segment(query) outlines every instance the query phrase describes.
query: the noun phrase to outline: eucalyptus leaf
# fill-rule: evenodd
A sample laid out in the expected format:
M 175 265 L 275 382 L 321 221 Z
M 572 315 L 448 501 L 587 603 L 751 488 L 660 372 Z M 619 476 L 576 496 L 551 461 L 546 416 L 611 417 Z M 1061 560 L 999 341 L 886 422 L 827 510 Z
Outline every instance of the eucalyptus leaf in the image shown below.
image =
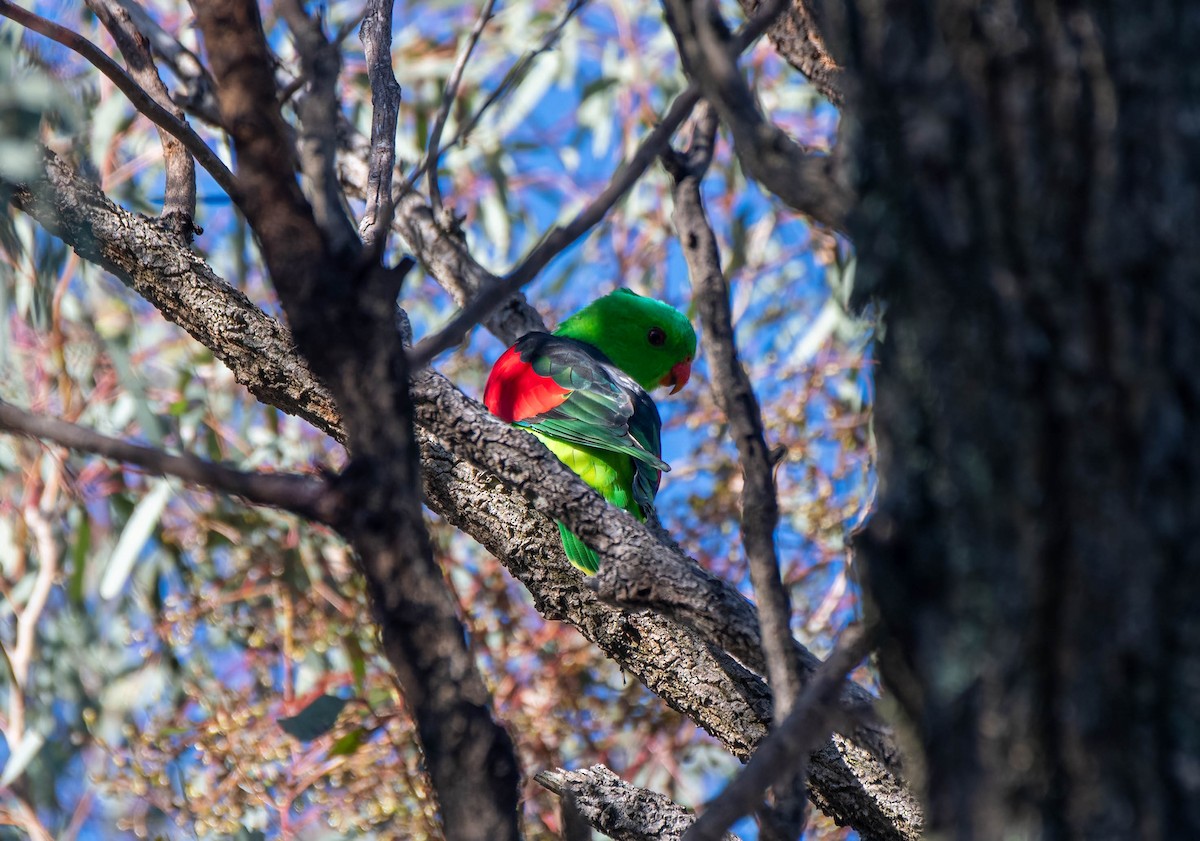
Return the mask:
M 171 484 L 166 478 L 153 481 L 151 489 L 134 508 L 107 563 L 100 585 L 100 594 L 103 599 L 112 599 L 121 592 L 138 558 L 157 525 L 171 494 Z

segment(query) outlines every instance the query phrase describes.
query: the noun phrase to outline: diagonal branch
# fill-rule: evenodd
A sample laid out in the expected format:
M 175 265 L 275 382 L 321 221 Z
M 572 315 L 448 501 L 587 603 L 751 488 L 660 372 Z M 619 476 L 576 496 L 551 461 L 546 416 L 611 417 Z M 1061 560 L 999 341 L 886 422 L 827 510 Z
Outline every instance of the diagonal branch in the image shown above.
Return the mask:
M 314 521 L 331 523 L 334 513 L 328 483 L 316 477 L 294 474 L 273 474 L 241 471 L 188 454 L 174 455 L 155 448 L 143 446 L 107 436 L 81 426 L 53 418 L 31 413 L 0 400 L 0 430 L 62 445 L 72 449 L 135 465 L 152 474 L 177 477 L 188 483 L 240 497 L 252 503 L 288 510 Z
M 172 35 L 162 28 L 154 18 L 135 0 L 116 0 L 128 13 L 135 27 L 148 41 L 153 52 L 162 58 L 180 85 L 180 90 L 174 100 L 187 112 L 214 126 L 219 126 L 221 121 L 215 96 L 215 83 L 195 53 L 185 47 Z
M 768 788 L 790 771 L 799 768 L 802 773 L 810 754 L 827 738 L 833 722 L 839 717 L 837 698 L 840 686 L 850 672 L 867 656 L 872 646 L 872 634 L 852 629 L 845 632 L 834 652 L 816 673 L 797 701 L 794 709 L 761 744 L 745 768 L 707 808 L 684 837 L 684 841 L 719 841 L 725 831 L 740 817 L 753 811 Z
M 460 54 L 447 81 L 440 104 L 427 145 L 427 156 L 426 167 L 428 188 L 431 204 L 436 215 L 442 212 L 442 200 L 438 178 L 438 168 L 441 157 L 440 146 L 442 133 L 449 117 L 450 109 L 457 94 L 461 79 L 471 55 L 492 15 L 495 0 L 485 0 L 483 7 L 468 37 L 466 45 Z
M 464 122 L 460 125 L 452 138 L 440 147 L 432 143 L 428 145 L 427 155 L 440 159 L 445 152 L 466 138 L 474 129 L 487 111 L 519 84 L 529 70 L 534 60 L 552 48 L 570 21 L 586 4 L 588 0 L 570 0 L 560 19 L 542 38 L 536 46 L 525 53 L 513 64 L 497 86 L 487 97 L 479 108 Z M 405 193 L 412 189 L 429 167 L 429 156 L 415 167 L 405 180 L 400 192 Z
M 705 0 L 663 0 L 667 21 L 676 40 L 685 71 L 700 87 L 705 97 L 711 101 L 732 133 L 738 158 L 747 173 L 793 208 L 830 227 L 842 228 L 851 204 L 852 195 L 832 157 L 810 152 L 763 116 L 755 95 L 736 64 L 739 42 Z M 774 20 L 784 6 L 782 0 L 775 0 L 761 5 L 755 20 L 760 27 Z
M 572 798 L 579 812 L 596 830 L 617 841 L 679 841 L 696 819 L 692 812 L 661 794 L 626 783 L 604 765 L 597 764 L 589 768 L 572 771 L 561 769 L 536 773 L 535 779 L 542 786 L 564 798 Z M 720 841 L 739 841 L 738 837 L 730 833 L 719 835 Z
M 241 190 L 229 169 L 191 128 L 160 105 L 113 61 L 91 42 L 74 32 L 37 15 L 8 0 L 0 0 L 0 14 L 58 42 L 79 54 L 113 82 L 129 99 L 136 109 L 147 117 L 157 126 L 177 138 L 236 204 L 241 205 Z
M 767 31 L 768 37 L 778 53 L 809 80 L 832 104 L 840 106 L 844 100 L 844 72 L 829 53 L 822 34 L 815 5 L 811 0 L 790 0 L 782 14 L 772 22 Z M 759 13 L 763 0 L 738 0 L 748 17 Z

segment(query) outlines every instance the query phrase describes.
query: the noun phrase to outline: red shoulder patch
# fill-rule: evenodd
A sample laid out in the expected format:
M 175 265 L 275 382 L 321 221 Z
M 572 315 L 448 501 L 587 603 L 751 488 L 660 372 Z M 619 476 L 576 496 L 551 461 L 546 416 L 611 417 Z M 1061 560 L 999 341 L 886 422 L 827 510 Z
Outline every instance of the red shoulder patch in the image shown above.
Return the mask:
M 549 411 L 564 402 L 571 390 L 563 387 L 551 378 L 537 374 L 528 363 L 524 362 L 514 347 L 510 348 L 497 360 L 490 373 L 484 392 L 484 403 L 492 413 L 505 422 L 516 422 Z

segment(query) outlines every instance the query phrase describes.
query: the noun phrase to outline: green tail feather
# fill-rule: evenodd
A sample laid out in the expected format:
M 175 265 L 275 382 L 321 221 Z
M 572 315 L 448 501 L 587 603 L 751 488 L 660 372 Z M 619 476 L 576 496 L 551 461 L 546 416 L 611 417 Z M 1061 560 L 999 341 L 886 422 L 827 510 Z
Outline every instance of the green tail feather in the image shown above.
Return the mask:
M 596 552 L 584 543 L 560 522 L 557 523 L 565 552 L 571 563 L 587 574 L 595 574 L 599 566 L 599 558 Z

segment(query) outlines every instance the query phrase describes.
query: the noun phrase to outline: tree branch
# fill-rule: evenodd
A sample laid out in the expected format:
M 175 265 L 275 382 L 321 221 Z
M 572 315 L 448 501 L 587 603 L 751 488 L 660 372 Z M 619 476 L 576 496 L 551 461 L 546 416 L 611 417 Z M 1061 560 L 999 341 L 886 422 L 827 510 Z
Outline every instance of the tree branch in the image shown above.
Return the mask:
M 691 148 L 684 154 L 669 148 L 661 157 L 673 180 L 674 219 L 700 314 L 703 351 L 707 359 L 716 403 L 725 415 L 738 450 L 744 480 L 741 496 L 741 532 L 762 627 L 763 649 L 777 720 L 788 714 L 802 686 L 801 664 L 795 656 L 791 625 L 792 611 L 788 592 L 781 578 L 774 534 L 778 523 L 778 504 L 774 476 L 774 463 L 766 443 L 760 408 L 749 379 L 738 358 L 732 322 L 729 285 L 722 270 L 716 238 L 709 224 L 699 189 L 712 158 L 717 122 L 716 111 L 706 101 L 697 115 Z M 777 785 L 771 825 L 779 824 L 777 835 L 794 838 L 802 832 L 804 821 L 803 776 Z
M 340 108 L 337 92 L 337 83 L 341 62 L 340 49 L 325 37 L 318 19 L 309 16 L 298 0 L 281 0 L 276 6 L 292 32 L 300 62 L 305 90 L 294 100 L 301 127 L 297 140 L 298 161 L 308 188 L 306 194 L 314 217 L 335 257 L 346 261 L 358 254 L 361 243 L 357 232 L 348 215 L 344 196 L 340 188 L 336 167 L 338 123 Z
M 107 436 L 81 426 L 53 418 L 30 413 L 0 399 L 0 430 L 62 445 L 69 448 L 140 467 L 151 474 L 177 477 L 188 483 L 240 497 L 252 503 L 291 511 L 307 519 L 328 523 L 335 519 L 328 483 L 316 477 L 297 474 L 273 474 L 241 471 L 188 454 L 174 455 L 155 448 L 138 445 Z
M 396 136 L 401 90 L 392 66 L 392 25 L 394 0 L 369 0 L 360 31 L 360 39 L 363 46 L 371 92 L 372 118 L 365 210 L 359 224 L 359 232 L 366 247 L 383 256 L 393 216 L 392 188 L 396 154 Z
M 828 52 L 812 0 L 790 0 L 782 14 L 773 21 L 767 30 L 767 35 L 778 53 L 813 84 L 832 104 L 840 106 L 844 100 L 844 74 L 842 69 Z M 763 0 L 738 0 L 747 15 L 752 17 L 759 13 L 763 5 Z
M 707 218 L 700 193 L 700 184 L 711 160 L 716 127 L 716 113 L 706 103 L 696 122 L 696 139 L 687 155 L 670 150 L 661 157 L 673 180 L 674 220 L 690 275 L 701 320 L 703 349 L 709 364 L 715 399 L 727 419 L 739 453 L 744 480 L 741 502 L 742 535 L 763 630 L 763 649 L 778 714 L 785 715 L 802 686 L 799 666 L 793 654 L 790 599 L 780 577 L 774 534 L 779 518 L 774 476 L 774 464 L 767 446 L 759 405 L 747 374 L 738 359 L 729 302 L 729 285 L 722 271 L 716 240 Z
M 725 124 L 730 128 L 739 160 L 747 173 L 793 208 L 830 227 L 842 229 L 851 204 L 851 192 L 842 182 L 843 175 L 834 165 L 832 157 L 807 151 L 765 117 L 758 106 L 756 96 L 736 65 L 737 48 L 741 44 L 703 0 L 664 0 L 667 21 L 677 42 L 686 73 L 699 85 L 705 97 L 713 103 Z M 755 22 L 763 27 L 775 18 L 783 7 L 779 0 L 760 6 Z
M 80 256 L 106 269 L 215 354 L 259 400 L 301 417 L 344 443 L 345 435 L 334 401 L 296 350 L 291 334 L 278 322 L 258 309 L 243 293 L 227 284 L 198 256 L 157 225 L 116 205 L 93 183 L 77 175 L 56 155 L 44 150 L 42 177 L 25 184 L 6 182 L 12 203 L 38 221 L 46 230 L 74 248 Z
M 58 42 L 79 54 L 113 82 L 129 99 L 136 109 L 147 117 L 157 126 L 177 138 L 236 204 L 241 205 L 241 190 L 232 173 L 189 126 L 160 105 L 113 61 L 86 38 L 28 11 L 9 0 L 0 0 L 0 14 Z
M 440 214 L 442 209 L 442 200 L 437 172 L 441 156 L 440 147 L 441 137 L 466 66 L 474 49 L 478 42 L 486 25 L 491 18 L 495 0 L 485 0 L 483 7 L 468 37 L 467 44 L 458 57 L 445 86 L 442 98 L 427 145 L 426 156 L 427 185 L 432 208 L 435 214 Z
M 706 809 L 684 837 L 684 841 L 717 841 L 738 818 L 754 810 L 768 788 L 791 771 L 802 773 L 810 754 L 827 739 L 831 725 L 839 716 L 838 694 L 845 678 L 868 654 L 872 645 L 872 634 L 852 629 L 846 632 L 831 656 L 817 671 L 797 701 L 793 710 L 760 745 L 746 767 Z
M 538 772 L 534 777 L 539 784 L 563 798 L 572 797 L 580 813 L 596 830 L 617 841 L 679 841 L 695 820 L 695 815 L 688 809 L 675 803 L 664 795 L 626 783 L 604 765 L 597 764 L 589 768 L 572 771 L 562 769 Z M 740 841 L 736 835 L 725 833 L 717 837 L 724 841 Z
M 130 16 L 133 24 L 148 41 L 152 50 L 165 61 L 180 84 L 182 89 L 173 99 L 187 112 L 214 126 L 219 126 L 221 122 L 215 95 L 215 84 L 207 70 L 193 52 L 185 47 L 172 35 L 165 31 L 151 15 L 135 0 L 117 0 Z
M 123 55 L 134 81 L 177 120 L 186 126 L 182 110 L 172 102 L 150 54 L 148 41 L 134 25 L 129 13 L 115 0 L 87 0 L 87 4 L 109 32 Z M 191 241 L 194 225 L 196 195 L 195 162 L 177 137 L 158 126 L 158 132 L 163 151 L 165 175 L 165 194 L 162 213 L 163 222 L 187 242 Z

